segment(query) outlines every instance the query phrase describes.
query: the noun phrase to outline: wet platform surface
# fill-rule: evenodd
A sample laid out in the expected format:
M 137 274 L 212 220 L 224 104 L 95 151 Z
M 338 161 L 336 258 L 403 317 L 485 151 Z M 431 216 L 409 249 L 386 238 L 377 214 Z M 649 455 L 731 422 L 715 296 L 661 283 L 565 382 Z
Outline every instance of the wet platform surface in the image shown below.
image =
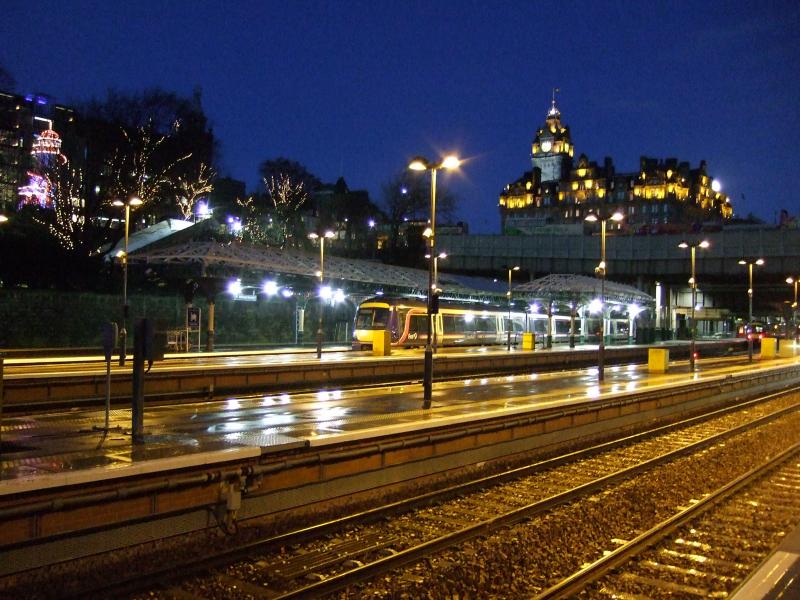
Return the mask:
M 167 354 L 165 360 L 156 362 L 153 367 L 153 372 L 163 372 L 210 368 L 228 368 L 296 364 L 319 364 L 315 349 L 292 347 L 274 349 L 232 352 L 199 352 Z M 104 357 L 99 356 L 55 356 L 44 358 L 5 358 L 5 375 L 6 379 L 27 378 L 37 378 L 76 375 L 104 375 L 106 371 Z M 353 351 L 344 346 L 325 346 L 321 362 L 364 361 L 376 359 L 370 351 Z M 505 345 L 439 348 L 436 354 L 449 356 L 490 355 L 507 356 L 508 352 Z M 688 346 L 688 341 L 667 341 L 641 346 L 626 344 L 607 345 L 606 349 L 636 347 L 655 347 Z M 422 358 L 422 348 L 392 348 L 392 358 Z M 129 356 L 125 366 L 119 366 L 118 357 L 114 356 L 111 362 L 111 374 L 130 372 L 133 359 Z M 561 352 L 571 350 L 566 343 L 558 343 L 547 349 L 537 342 L 535 353 Z M 577 344 L 572 351 L 597 351 L 597 344 Z M 704 342 L 699 340 L 698 348 L 702 349 Z M 512 353 L 521 351 L 517 348 L 513 348 Z
M 109 417 L 110 432 L 94 429 L 104 424 L 104 410 L 79 409 L 27 416 L 5 415 L 2 430 L 3 453 L 0 457 L 0 496 L 54 486 L 123 477 L 179 468 L 246 458 L 302 446 L 325 446 L 347 441 L 471 421 L 490 415 L 511 415 L 672 386 L 798 363 L 798 357 L 748 363 L 746 355 L 728 358 L 699 360 L 697 372 L 689 373 L 687 361 L 672 363 L 667 374 L 649 374 L 645 365 L 608 366 L 604 383 L 598 384 L 596 368 L 550 373 L 535 373 L 434 383 L 432 409 L 422 410 L 422 386 L 418 384 L 374 387 L 357 390 L 327 389 L 312 393 L 253 395 L 187 404 L 146 407 L 144 415 L 145 433 L 144 443 L 133 443 L 130 433 L 132 412 L 128 409 L 112 410 Z

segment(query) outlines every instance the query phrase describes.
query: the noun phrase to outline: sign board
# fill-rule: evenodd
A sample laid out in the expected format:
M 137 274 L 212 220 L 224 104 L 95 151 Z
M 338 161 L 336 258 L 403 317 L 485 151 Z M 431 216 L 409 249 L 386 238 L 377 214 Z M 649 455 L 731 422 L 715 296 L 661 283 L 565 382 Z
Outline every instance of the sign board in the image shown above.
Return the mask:
M 111 356 L 116 345 L 118 336 L 118 327 L 116 323 L 111 322 L 107 322 L 103 324 L 101 331 L 102 345 L 106 361 L 111 361 Z
M 187 325 L 190 330 L 199 329 L 201 325 L 200 322 L 200 307 L 187 307 Z

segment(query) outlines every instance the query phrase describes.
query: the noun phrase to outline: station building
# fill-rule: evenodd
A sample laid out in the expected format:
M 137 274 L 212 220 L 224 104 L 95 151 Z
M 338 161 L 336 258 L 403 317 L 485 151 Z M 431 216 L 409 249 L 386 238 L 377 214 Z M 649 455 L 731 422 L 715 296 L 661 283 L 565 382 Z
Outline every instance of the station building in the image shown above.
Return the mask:
M 532 168 L 502 190 L 499 200 L 502 233 L 512 235 L 529 234 L 538 228 L 582 224 L 586 215 L 592 212 L 622 211 L 626 218 L 622 223 L 609 223 L 609 229 L 620 229 L 635 233 L 677 233 L 688 230 L 700 223 L 722 223 L 734 215 L 729 199 L 708 172 L 706 162 L 702 160 L 697 168 L 691 168 L 689 163 L 675 158 L 662 159 L 641 157 L 639 169 L 636 173 L 618 173 L 610 156 L 599 164 L 581 153 L 575 161 L 575 149 L 568 126 L 563 123 L 554 98 L 543 125 L 536 131 L 531 150 Z

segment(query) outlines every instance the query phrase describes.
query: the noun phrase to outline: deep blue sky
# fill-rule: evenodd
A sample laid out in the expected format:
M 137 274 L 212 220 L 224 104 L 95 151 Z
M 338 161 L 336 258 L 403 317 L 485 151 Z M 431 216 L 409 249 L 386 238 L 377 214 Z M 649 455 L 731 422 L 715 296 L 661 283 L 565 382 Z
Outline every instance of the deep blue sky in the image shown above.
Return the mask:
M 451 150 L 470 158 L 459 175 L 449 179 L 473 232 L 498 232 L 497 196 L 502 187 L 530 167 L 530 141 L 549 107 L 551 88 L 560 87 L 558 104 L 579 153 L 598 161 L 612 155 L 618 171 L 636 171 L 640 155 L 677 157 L 694 165 L 704 158 L 731 198 L 738 216 L 751 212 L 771 223 L 782 207 L 797 215 L 799 116 L 800 6 L 799 2 L 640 2 L 442 1 L 158 1 L 4 0 L 0 25 L 0 62 L 17 78 L 17 92 L 42 91 L 65 104 L 104 94 L 111 87 L 135 91 L 156 85 L 188 96 L 198 84 L 203 90 L 203 104 L 222 146 L 221 172 L 256 185 L 258 162 L 282 155 L 296 160 L 327 182 L 343 174 L 352 189 L 368 188 L 374 200 L 381 199 L 381 185 L 416 153 L 432 157 Z

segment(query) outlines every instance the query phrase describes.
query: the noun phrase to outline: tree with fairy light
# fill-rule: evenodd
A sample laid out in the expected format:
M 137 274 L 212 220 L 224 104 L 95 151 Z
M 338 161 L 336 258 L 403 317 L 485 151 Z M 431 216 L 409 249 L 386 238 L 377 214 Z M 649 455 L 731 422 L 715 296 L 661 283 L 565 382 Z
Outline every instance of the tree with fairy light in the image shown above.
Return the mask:
M 87 144 L 87 189 L 101 204 L 106 205 L 121 198 L 137 196 L 144 202 L 138 211 L 143 219 L 152 223 L 161 218 L 179 216 L 183 218 L 191 217 L 197 201 L 209 192 L 215 175 L 213 168 L 216 142 L 203 111 L 199 88 L 190 99 L 157 88 L 138 93 L 128 93 L 111 90 L 104 100 L 91 100 L 81 108 L 80 131 Z

